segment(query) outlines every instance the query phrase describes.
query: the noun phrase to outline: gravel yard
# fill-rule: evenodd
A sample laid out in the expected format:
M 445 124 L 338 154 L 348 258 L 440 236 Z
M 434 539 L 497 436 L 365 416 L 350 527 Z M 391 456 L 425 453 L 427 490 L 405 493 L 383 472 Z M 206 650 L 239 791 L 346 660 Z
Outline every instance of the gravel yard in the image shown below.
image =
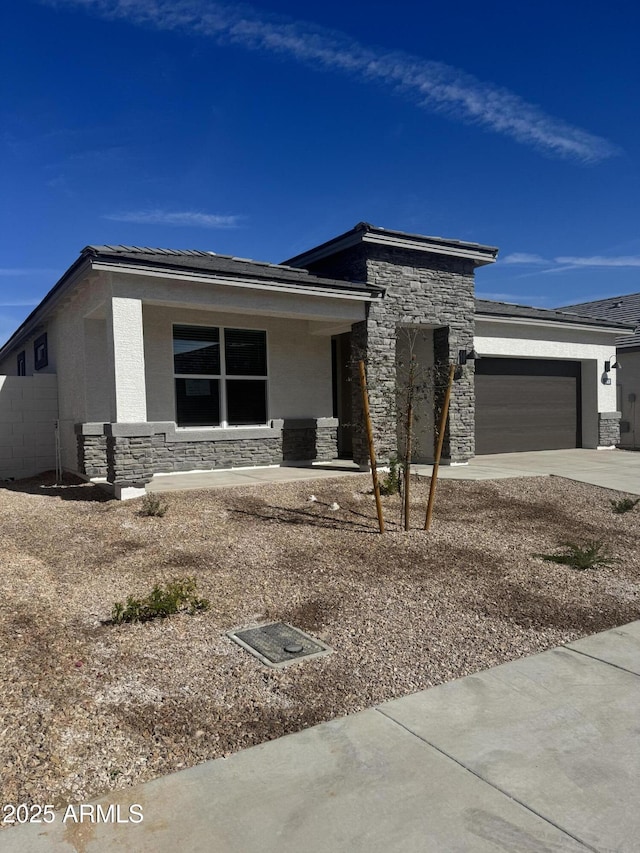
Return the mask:
M 640 506 L 622 516 L 611 512 L 611 491 L 552 477 L 477 482 L 441 481 L 430 534 L 422 532 L 428 480 L 413 486 L 413 526 L 408 534 L 398 529 L 398 496 L 383 498 L 389 533 L 379 536 L 369 477 L 358 475 L 338 479 L 164 494 L 168 510 L 163 518 L 140 516 L 141 501 L 119 502 L 104 499 L 98 487 L 87 484 L 56 488 L 36 481 L 0 489 L 0 651 L 0 769 L 2 802 L 73 803 L 164 774 L 415 691 L 640 618 Z M 334 654 L 278 670 L 268 669 L 224 636 L 227 630 L 268 620 L 290 622 L 331 645 Z M 194 575 L 200 593 L 212 601 L 208 612 L 133 625 L 107 625 L 114 601 L 148 593 L 155 583 Z M 534 557 L 534 552 L 550 552 L 567 539 L 580 543 L 601 538 L 619 562 L 610 568 L 581 572 Z

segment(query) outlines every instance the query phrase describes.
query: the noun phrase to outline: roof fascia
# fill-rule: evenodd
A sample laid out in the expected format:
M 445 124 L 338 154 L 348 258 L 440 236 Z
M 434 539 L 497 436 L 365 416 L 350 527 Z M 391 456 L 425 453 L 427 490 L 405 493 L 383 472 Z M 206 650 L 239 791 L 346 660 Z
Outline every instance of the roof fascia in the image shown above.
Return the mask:
M 347 288 L 341 289 L 333 289 L 329 287 L 308 287 L 274 282 L 266 283 L 258 279 L 242 279 L 231 276 L 227 277 L 214 273 L 207 275 L 173 269 L 169 270 L 164 270 L 153 267 L 116 263 L 112 264 L 104 261 L 94 261 L 93 269 L 101 271 L 118 272 L 135 275 L 143 275 L 166 279 L 176 279 L 193 283 L 216 284 L 255 290 L 334 298 L 370 302 L 383 298 L 384 290 L 380 288 L 366 292 Z
M 285 264 L 296 266 L 311 264 L 362 243 L 368 243 L 385 246 L 419 251 L 431 254 L 439 254 L 472 260 L 479 266 L 494 263 L 499 249 L 492 247 L 481 247 L 475 244 L 465 244 L 455 245 L 443 239 L 431 238 L 417 239 L 409 235 L 404 235 L 399 232 L 389 232 L 378 230 L 365 230 L 359 229 L 340 236 L 330 241 L 285 261 Z
M 560 326 L 568 328 L 586 331 L 599 331 L 614 334 L 617 336 L 629 331 L 631 327 L 609 326 L 602 326 L 594 324 L 584 324 L 579 322 L 560 320 L 548 320 L 510 316 L 503 316 L 488 314 L 482 314 L 482 312 L 476 312 L 476 321 L 482 321 L 522 325 L 537 326 L 553 328 Z

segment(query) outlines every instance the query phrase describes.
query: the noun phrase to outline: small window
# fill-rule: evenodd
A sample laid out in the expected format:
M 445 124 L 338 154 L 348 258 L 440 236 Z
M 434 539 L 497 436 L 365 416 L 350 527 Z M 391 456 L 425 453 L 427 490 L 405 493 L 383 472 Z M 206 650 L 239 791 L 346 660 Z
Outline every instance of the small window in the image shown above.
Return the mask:
M 17 355 L 17 376 L 26 376 L 26 355 L 25 351 L 23 351 Z
M 34 342 L 34 364 L 35 370 L 39 370 L 47 366 L 48 364 L 47 334 L 45 333 L 38 337 Z

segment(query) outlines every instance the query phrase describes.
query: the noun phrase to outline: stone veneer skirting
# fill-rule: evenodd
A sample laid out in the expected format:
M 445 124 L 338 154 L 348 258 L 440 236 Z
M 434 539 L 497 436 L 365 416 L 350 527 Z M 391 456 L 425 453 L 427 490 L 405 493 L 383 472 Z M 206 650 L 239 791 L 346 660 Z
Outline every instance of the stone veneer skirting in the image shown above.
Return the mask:
M 224 469 L 309 461 L 329 461 L 337 456 L 337 418 L 273 420 L 270 426 L 226 429 L 177 429 L 174 422 L 158 422 L 127 424 L 77 424 L 76 429 L 78 444 L 78 465 L 80 473 L 90 478 L 105 478 L 112 484 L 147 483 L 155 473 Z
M 598 431 L 599 429 L 598 442 L 599 446 L 606 447 L 620 444 L 620 426 L 621 412 L 604 412 L 598 414 Z

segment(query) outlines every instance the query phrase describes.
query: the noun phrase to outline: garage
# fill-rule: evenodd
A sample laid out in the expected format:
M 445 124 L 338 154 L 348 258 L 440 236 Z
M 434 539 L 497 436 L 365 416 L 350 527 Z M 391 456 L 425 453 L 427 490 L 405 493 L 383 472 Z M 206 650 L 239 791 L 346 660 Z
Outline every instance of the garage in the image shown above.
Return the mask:
M 476 397 L 476 454 L 486 454 L 574 448 L 582 446 L 581 425 L 581 363 L 577 361 L 567 361 L 538 359 L 482 357 L 476 361 L 475 389 Z

